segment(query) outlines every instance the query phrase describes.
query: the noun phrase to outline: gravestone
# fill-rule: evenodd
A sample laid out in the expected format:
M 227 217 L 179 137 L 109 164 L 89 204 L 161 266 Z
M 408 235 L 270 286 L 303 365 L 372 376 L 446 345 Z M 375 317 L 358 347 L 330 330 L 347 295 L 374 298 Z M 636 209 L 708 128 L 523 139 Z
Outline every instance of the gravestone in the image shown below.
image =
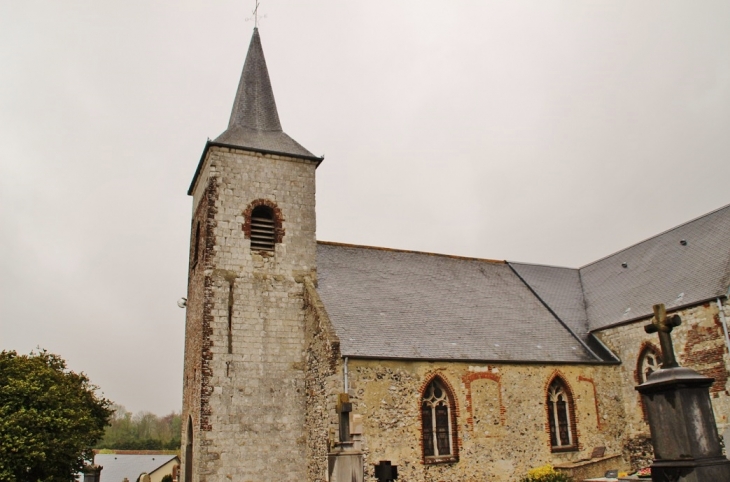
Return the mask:
M 339 440 L 328 454 L 328 478 L 329 482 L 363 482 L 364 478 L 363 461 L 363 456 L 362 452 L 353 440 L 350 425 L 350 415 L 352 411 L 352 405 L 349 400 L 349 395 L 345 393 L 338 394 L 337 410 L 339 417 Z
M 682 322 L 678 315 L 667 317 L 664 304 L 654 305 L 654 317 L 651 324 L 645 326 L 646 333 L 658 333 L 662 350 L 663 360 L 662 368 L 650 374 L 645 383 L 635 387 L 641 394 L 647 412 L 655 458 L 651 468 L 652 482 L 707 482 L 730 481 L 730 461 L 723 456 L 709 393 L 709 388 L 715 380 L 688 368 L 679 366 L 674 353 L 671 337 L 671 330 Z
M 395 481 L 398 477 L 398 470 L 396 465 L 392 465 L 391 461 L 381 460 L 375 467 L 374 473 L 376 479 L 380 482 L 390 482 Z

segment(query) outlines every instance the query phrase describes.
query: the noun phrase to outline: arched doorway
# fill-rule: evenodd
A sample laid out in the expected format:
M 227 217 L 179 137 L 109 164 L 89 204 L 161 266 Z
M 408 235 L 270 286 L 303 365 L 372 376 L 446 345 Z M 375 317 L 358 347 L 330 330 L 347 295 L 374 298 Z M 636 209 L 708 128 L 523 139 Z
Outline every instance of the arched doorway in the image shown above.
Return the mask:
M 193 428 L 192 417 L 189 415 L 186 434 L 185 462 L 185 475 L 184 482 L 192 482 L 193 466 Z

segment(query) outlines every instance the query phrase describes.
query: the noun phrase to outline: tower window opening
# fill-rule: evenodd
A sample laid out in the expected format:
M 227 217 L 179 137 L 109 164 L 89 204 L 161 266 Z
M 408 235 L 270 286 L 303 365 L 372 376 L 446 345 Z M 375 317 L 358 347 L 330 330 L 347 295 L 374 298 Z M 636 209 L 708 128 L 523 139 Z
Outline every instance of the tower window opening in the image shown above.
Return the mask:
M 275 223 L 273 210 L 269 207 L 264 205 L 260 205 L 255 208 L 251 214 L 251 232 L 250 236 L 251 242 L 251 249 L 258 250 L 274 251 L 276 238 L 275 233 Z
M 193 478 L 193 456 L 193 429 L 192 418 L 193 417 L 189 416 L 187 428 L 186 446 L 185 450 L 184 471 L 184 482 L 192 482 Z
M 196 227 L 194 241 L 194 246 L 192 264 L 193 268 L 197 264 L 199 255 L 200 233 L 200 222 L 196 223 Z

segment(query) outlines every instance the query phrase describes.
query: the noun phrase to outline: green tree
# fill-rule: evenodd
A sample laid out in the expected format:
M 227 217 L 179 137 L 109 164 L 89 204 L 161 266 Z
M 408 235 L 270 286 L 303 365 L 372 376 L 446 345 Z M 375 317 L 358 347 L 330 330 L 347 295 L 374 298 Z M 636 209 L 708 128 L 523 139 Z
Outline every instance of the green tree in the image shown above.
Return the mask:
M 28 355 L 19 355 L 14 351 L 0 351 L 0 480 L 11 482 L 72 482 L 86 460 L 91 458 L 91 447 L 101 437 L 112 413 L 110 401 L 95 394 L 97 389 L 83 373 L 77 374 L 67 369 L 65 361 L 60 357 L 44 350 Z
M 180 448 L 181 431 L 182 425 L 180 413 L 174 412 L 160 418 L 152 413 L 144 411 L 138 412 L 135 416 L 120 405 L 113 405 L 114 413 L 102 439 L 96 444 L 95 448 L 102 449 L 145 450 L 176 450 Z

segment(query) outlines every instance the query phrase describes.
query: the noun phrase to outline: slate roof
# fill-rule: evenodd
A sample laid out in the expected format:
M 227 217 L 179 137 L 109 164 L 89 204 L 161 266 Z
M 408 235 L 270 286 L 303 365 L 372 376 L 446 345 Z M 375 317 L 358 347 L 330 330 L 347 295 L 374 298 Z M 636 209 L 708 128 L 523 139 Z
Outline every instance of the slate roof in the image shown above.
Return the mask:
M 505 262 L 451 257 L 440 255 L 320 242 L 317 249 L 318 291 L 340 340 L 342 356 L 382 358 L 499 361 L 521 361 L 574 363 L 597 362 L 596 358 L 540 302 Z
M 727 295 L 730 283 L 730 209 L 729 205 L 578 269 L 511 262 L 491 261 L 395 250 L 319 242 L 317 251 L 318 291 L 338 335 L 343 356 L 383 358 L 538 362 L 616 362 L 617 358 L 592 334 L 597 330 L 651 316 L 653 304 L 663 302 L 669 309 L 689 306 Z
M 218 143 L 299 156 L 314 157 L 313 154 L 283 132 L 279 117 L 258 30 L 255 27 L 250 43 L 232 110 L 228 128 L 214 141 Z
M 94 464 L 103 466 L 100 476 L 100 482 L 122 482 L 125 477 L 131 482 L 135 482 L 141 473 L 150 473 L 178 456 L 175 455 L 153 454 L 140 455 L 136 454 L 95 454 L 94 459 Z
M 580 336 L 585 336 L 588 331 L 588 325 L 579 270 L 570 268 L 509 262 L 510 265 L 517 273 L 572 331 Z
M 615 324 L 651 316 L 653 304 L 664 303 L 669 309 L 692 305 L 726 295 L 730 281 L 730 205 L 724 207 L 580 268 L 590 330 L 597 330 Z M 627 263 L 627 268 L 622 267 L 622 263 Z
M 578 269 L 533 264 L 509 262 L 509 264 L 535 294 L 566 326 L 571 331 L 600 359 L 609 362 L 619 361 L 617 357 L 599 340 L 590 331 L 586 312 L 580 273 Z
M 670 309 L 693 305 L 718 297 L 726 296 L 730 282 L 730 204 L 578 269 L 562 268 L 510 262 L 512 266 L 541 299 L 551 307 L 561 319 L 579 335 L 650 316 L 654 304 L 663 303 Z

